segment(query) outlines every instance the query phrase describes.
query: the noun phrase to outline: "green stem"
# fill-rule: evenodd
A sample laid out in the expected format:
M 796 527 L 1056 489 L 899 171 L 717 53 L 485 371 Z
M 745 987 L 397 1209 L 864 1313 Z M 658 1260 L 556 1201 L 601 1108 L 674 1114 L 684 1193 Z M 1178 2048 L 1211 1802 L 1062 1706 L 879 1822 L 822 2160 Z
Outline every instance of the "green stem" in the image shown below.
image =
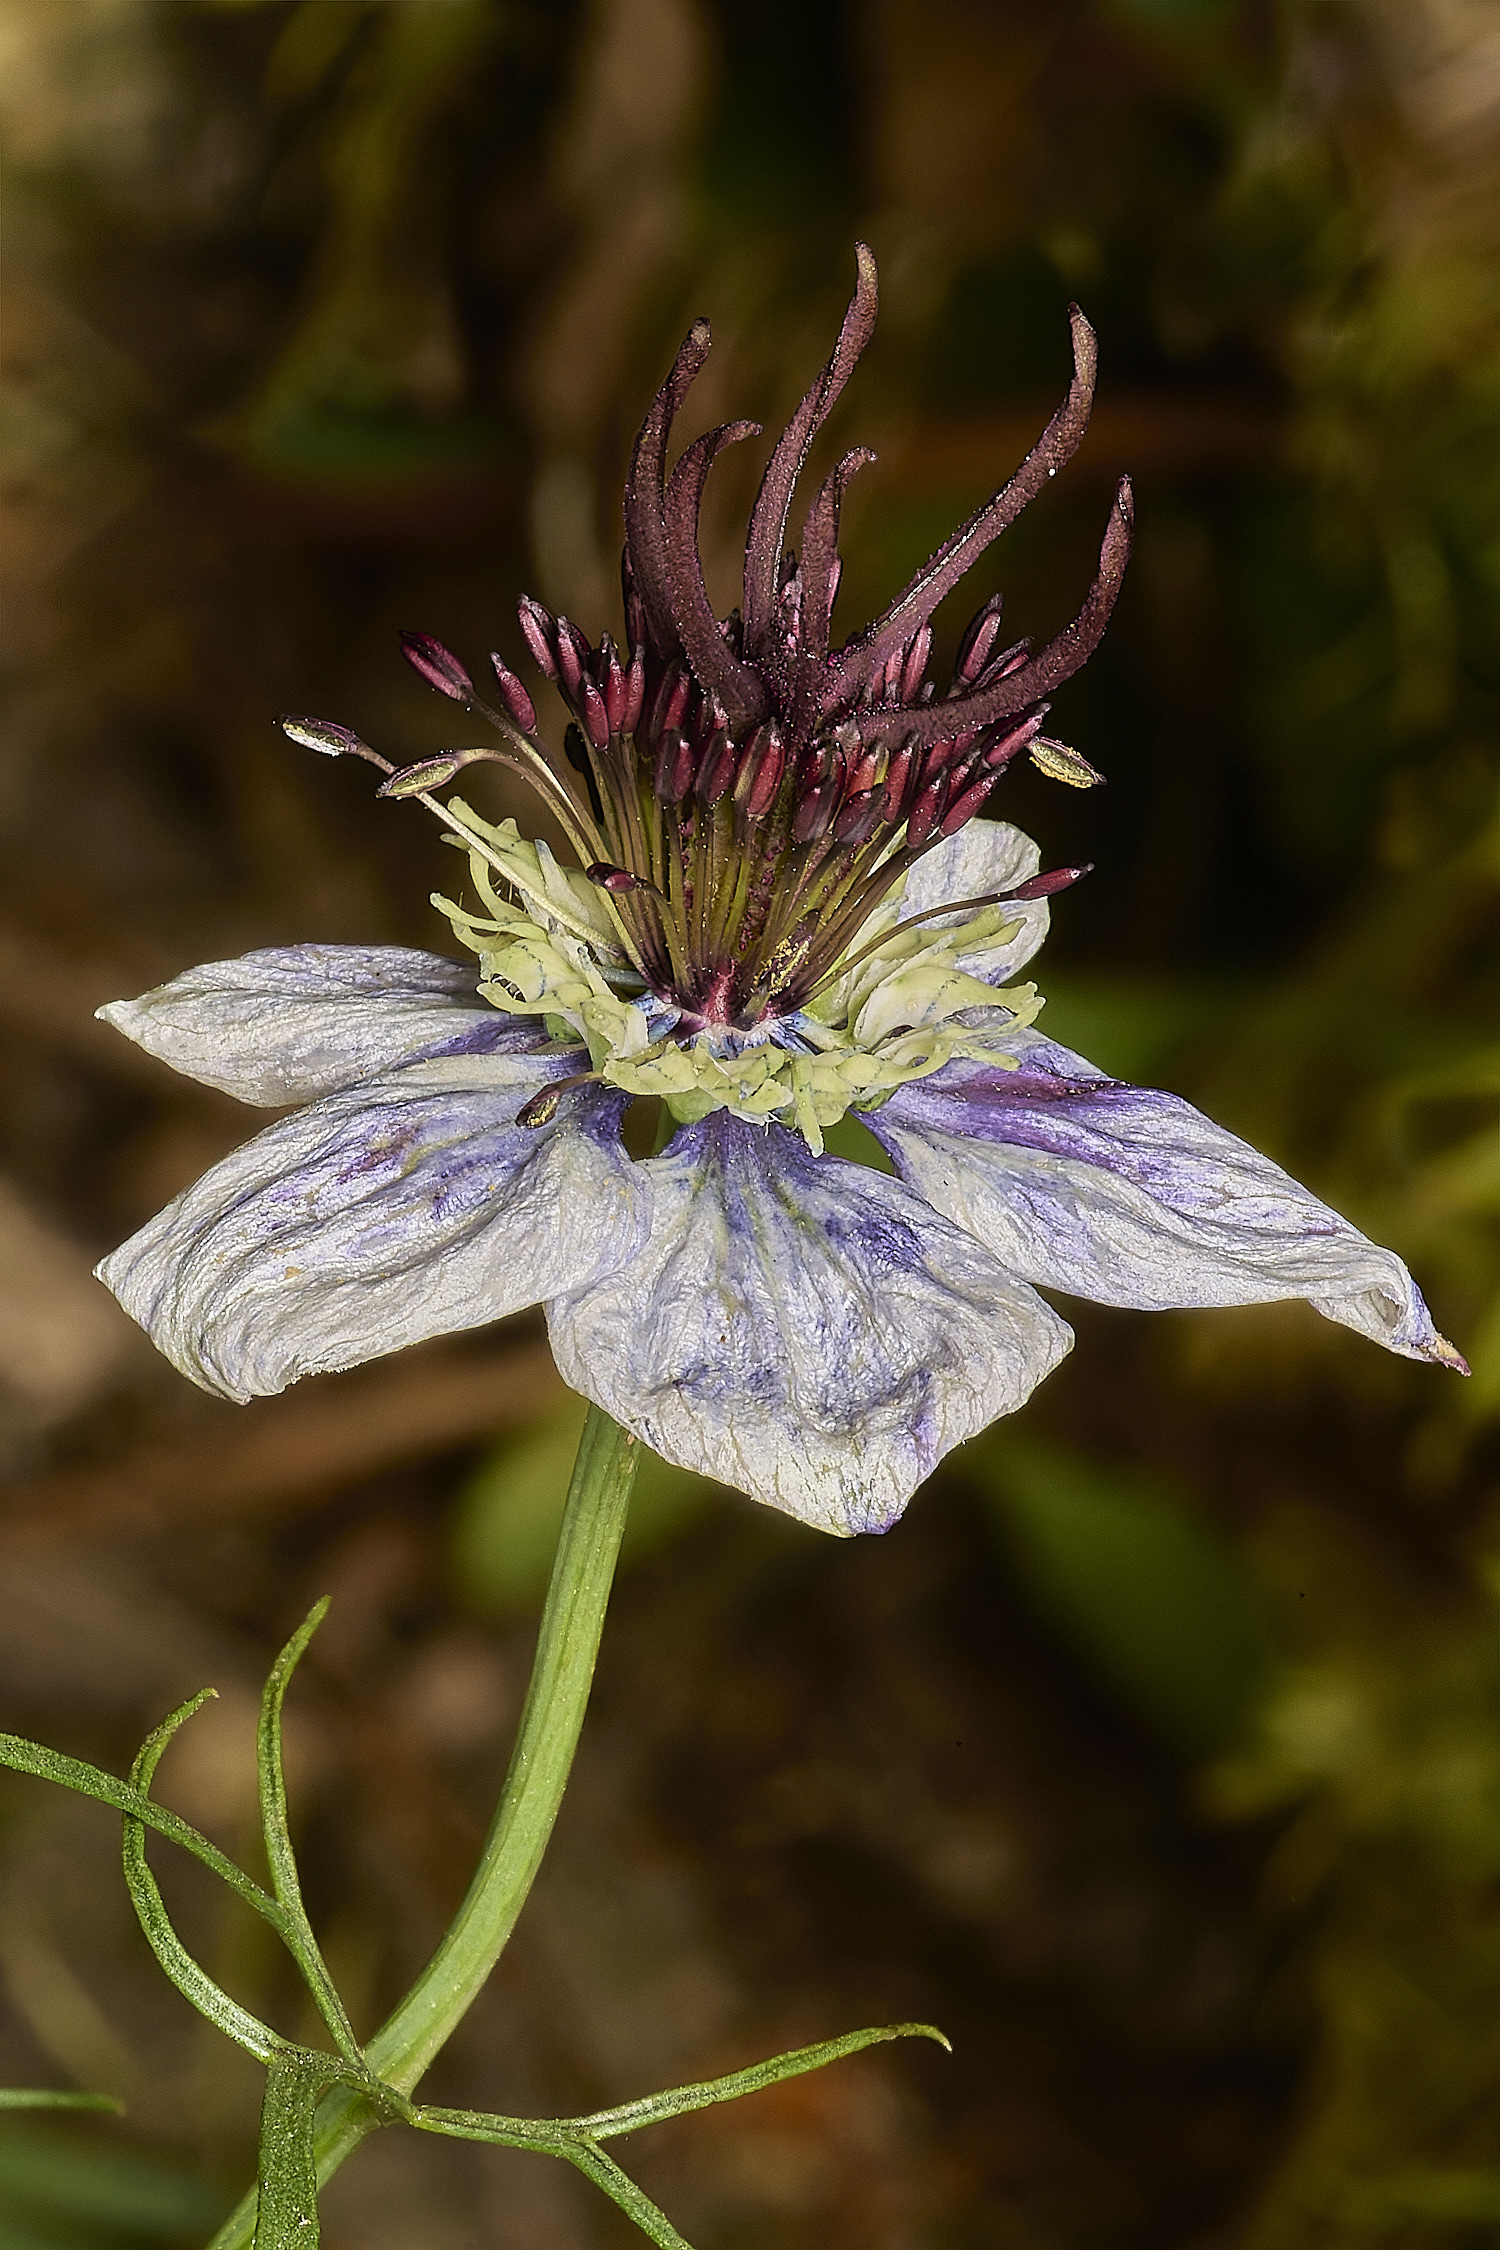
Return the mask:
M 431 1961 L 366 2050 L 370 2067 L 387 2083 L 408 2095 L 474 2001 L 501 1954 L 538 1872 L 567 1781 L 584 1716 L 639 1453 L 638 1443 L 598 1408 L 590 1406 L 576 1459 L 543 1615 L 529 1688 L 506 1780 L 481 1860 L 458 1912 Z M 324 2182 L 381 2119 L 364 2097 L 340 2087 L 322 2105 L 316 2145 L 318 2179 Z M 210 2250 L 248 2250 L 254 2227 L 255 2198 L 252 2192 L 217 2236 Z

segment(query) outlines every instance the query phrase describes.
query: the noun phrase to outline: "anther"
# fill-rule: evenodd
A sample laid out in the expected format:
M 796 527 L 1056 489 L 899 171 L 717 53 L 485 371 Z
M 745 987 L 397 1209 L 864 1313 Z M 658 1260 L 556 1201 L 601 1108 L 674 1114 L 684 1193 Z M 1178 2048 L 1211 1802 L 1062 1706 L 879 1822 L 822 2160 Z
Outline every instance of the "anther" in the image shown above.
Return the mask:
M 974 617 L 961 639 L 954 666 L 953 685 L 955 690 L 972 684 L 984 667 L 1000 629 L 1003 598 L 997 593 Z
M 605 700 L 595 682 L 586 674 L 582 674 L 576 691 L 576 700 L 580 709 L 585 729 L 595 748 L 601 751 L 607 747 L 612 730 Z
M 880 815 L 881 791 L 870 789 L 846 798 L 834 819 L 833 832 L 836 842 L 848 845 L 857 845 L 866 841 L 873 832 Z
M 625 696 L 620 723 L 621 732 L 633 735 L 639 726 L 644 703 L 645 687 L 645 647 L 638 641 L 634 648 L 625 686 Z
M 443 645 L 430 635 L 404 631 L 399 636 L 403 654 L 415 670 L 432 686 L 450 698 L 465 703 L 472 701 L 475 692 L 472 680 L 462 665 Z
M 1047 705 L 1038 707 L 1018 723 L 1003 723 L 988 742 L 982 754 L 985 765 L 994 773 L 1006 765 L 1022 750 L 1033 744 L 1038 734 Z
M 664 804 L 679 804 L 692 784 L 695 761 L 691 741 L 679 731 L 671 730 L 661 736 L 657 752 L 654 775 L 654 793 Z
M 1029 638 L 1016 643 L 986 664 L 974 683 L 976 691 L 989 686 L 1021 669 L 1029 659 L 1032 644 Z
M 1031 901 L 1049 897 L 1071 886 L 1092 870 L 1094 863 L 1084 863 L 1074 867 L 1065 867 L 1037 874 L 1003 896 L 1019 902 Z
M 907 742 L 892 754 L 887 768 L 882 803 L 882 818 L 888 821 L 897 819 L 905 795 L 913 759 L 913 746 Z
M 918 777 L 918 788 L 923 789 L 934 782 L 950 765 L 950 743 L 940 742 L 926 749 L 921 760 Z
M 1029 755 L 1033 764 L 1046 775 L 1074 787 L 1087 788 L 1102 784 L 1105 779 L 1080 753 L 1068 746 L 1039 734 L 1030 746 Z
M 915 700 L 925 675 L 933 638 L 931 624 L 924 624 L 909 645 L 900 671 L 898 687 L 899 699 L 903 704 L 910 704 Z
M 621 732 L 627 697 L 626 676 L 611 638 L 606 634 L 601 637 L 599 652 L 602 666 L 601 689 L 610 732 Z
M 593 1071 L 574 1075 L 547 1086 L 521 1106 L 516 1115 L 515 1123 L 525 1129 L 537 1129 L 552 1122 L 565 1095 L 598 1081 L 598 1074 Z
M 689 737 L 679 733 L 676 738 L 670 777 L 670 802 L 679 803 L 686 797 L 692 784 L 697 754 L 693 743 Z
M 535 731 L 537 719 L 534 703 L 521 681 L 508 667 L 499 653 L 491 651 L 490 659 L 502 702 L 509 716 L 523 732 L 531 733 Z
M 658 740 L 677 731 L 685 713 L 692 686 L 690 676 L 680 668 L 672 668 L 665 673 L 654 698 L 649 730 L 653 738 Z
M 532 597 L 522 596 L 518 603 L 518 622 L 532 657 L 549 681 L 556 683 L 560 676 L 554 645 L 555 629 L 550 613 Z
M 938 824 L 939 832 L 945 838 L 953 835 L 977 813 L 995 785 L 996 776 L 986 770 L 979 780 L 962 789 L 948 806 Z
M 570 695 L 577 697 L 583 672 L 583 659 L 589 652 L 587 643 L 565 616 L 559 615 L 556 622 L 556 642 L 558 670 L 562 685 Z
M 699 700 L 688 731 L 693 743 L 695 754 L 701 758 L 706 752 L 709 744 L 716 734 L 728 726 L 727 715 L 714 697 L 702 696 Z
M 736 788 L 736 798 L 743 792 L 743 809 L 748 819 L 755 820 L 764 818 L 774 805 L 780 786 L 786 762 L 785 746 L 774 722 L 757 730 L 752 737 L 742 764 Z
M 496 762 L 495 753 L 482 747 L 441 754 L 397 770 L 377 789 L 376 796 L 383 798 L 403 798 L 422 794 L 446 785 L 466 766 L 475 762 Z
M 356 755 L 391 771 L 389 764 L 353 731 L 337 723 L 300 715 L 281 715 L 276 723 L 293 742 L 327 756 Z
M 727 728 L 721 728 L 715 733 L 700 763 L 696 784 L 696 794 L 704 807 L 711 807 L 727 793 L 734 781 L 739 750 Z
M 918 850 L 930 839 L 943 815 L 948 793 L 948 777 L 940 774 L 920 790 L 907 817 L 907 844 Z
M 827 781 L 812 784 L 801 792 L 792 820 L 792 837 L 797 844 L 805 844 L 819 840 L 828 830 L 837 798 L 837 790 Z
M 650 891 L 660 895 L 656 885 L 627 869 L 612 863 L 600 861 L 591 864 L 585 871 L 588 882 L 612 893 L 619 894 L 637 891 Z
M 827 743 L 821 741 L 805 746 L 798 759 L 796 773 L 796 790 L 799 798 L 807 791 L 827 781 L 830 769 L 830 755 Z

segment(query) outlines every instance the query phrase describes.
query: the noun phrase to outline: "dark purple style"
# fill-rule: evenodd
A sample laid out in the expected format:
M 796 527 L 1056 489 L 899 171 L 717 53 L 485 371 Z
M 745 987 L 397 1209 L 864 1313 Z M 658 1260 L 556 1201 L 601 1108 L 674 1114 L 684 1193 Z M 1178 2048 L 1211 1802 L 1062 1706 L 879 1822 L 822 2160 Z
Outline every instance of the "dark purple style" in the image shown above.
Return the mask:
M 1025 642 L 999 649 L 1000 599 L 987 603 L 965 631 L 946 693 L 928 678 L 933 611 L 1077 448 L 1087 427 L 1095 375 L 1095 338 L 1081 311 L 1071 308 L 1075 373 L 1067 398 L 1010 482 L 961 526 L 881 616 L 835 651 L 830 633 L 840 571 L 837 542 L 841 498 L 854 471 L 875 457 L 862 447 L 845 454 L 810 500 L 795 553 L 785 544 L 794 492 L 812 446 L 873 332 L 878 298 L 874 257 L 859 244 L 857 288 L 832 353 L 774 448 L 747 529 L 742 608 L 718 619 L 705 589 L 698 544 L 699 509 L 710 465 L 727 445 L 759 433 L 752 422 L 728 423 L 691 442 L 667 471 L 672 425 L 711 345 L 706 320 L 690 329 L 636 439 L 625 496 L 624 590 L 628 656 L 605 634 L 595 647 L 569 620 L 524 597 L 518 613 L 527 648 L 571 711 L 563 765 L 547 758 L 530 694 L 498 654 L 492 658 L 501 707 L 485 704 L 460 662 L 428 635 L 403 635 L 408 661 L 438 691 L 489 718 L 511 744 L 493 755 L 525 772 L 563 821 L 592 880 L 611 895 L 630 964 L 662 1002 L 679 1010 L 683 1038 L 705 1028 L 751 1032 L 802 1007 L 828 980 L 871 910 L 921 856 L 970 821 L 1020 751 L 1071 762 L 1074 779 L 1097 779 L 1081 759 L 1040 735 L 1048 693 L 1083 664 L 1103 634 L 1129 554 L 1130 485 L 1120 482 L 1104 538 L 1098 575 L 1077 619 L 1035 656 Z M 443 785 L 458 765 L 438 758 L 392 778 L 393 794 Z M 1081 872 L 1070 868 L 1033 879 L 1016 896 L 1045 896 Z

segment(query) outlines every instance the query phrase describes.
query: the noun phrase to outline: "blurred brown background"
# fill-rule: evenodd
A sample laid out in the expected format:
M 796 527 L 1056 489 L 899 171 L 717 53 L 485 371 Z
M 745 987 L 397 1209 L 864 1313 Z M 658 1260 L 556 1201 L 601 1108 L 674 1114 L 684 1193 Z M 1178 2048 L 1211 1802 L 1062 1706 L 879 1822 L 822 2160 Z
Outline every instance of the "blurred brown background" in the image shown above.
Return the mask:
M 117 1315 L 88 1265 L 257 1122 L 145 1060 L 90 1014 L 199 960 L 299 939 L 445 943 L 425 898 L 449 864 L 416 809 L 373 802 L 362 771 L 293 751 L 271 716 L 311 709 L 412 757 L 453 739 L 450 716 L 398 663 L 396 627 L 518 659 L 517 590 L 615 629 L 618 493 L 630 432 L 688 320 L 707 310 L 718 339 L 693 414 L 782 416 L 828 345 L 864 233 L 882 260 L 882 326 L 832 436 L 879 447 L 847 511 L 845 619 L 865 617 L 1026 448 L 1067 381 L 1066 300 L 1080 298 L 1101 336 L 1101 407 L 1079 461 L 981 567 L 947 634 L 1001 583 L 1018 632 L 1055 630 L 1086 585 L 1113 476 L 1136 471 L 1140 548 L 1107 645 L 1054 715 L 1111 785 L 1085 796 L 1017 776 L 995 806 L 1096 875 L 1061 903 L 1041 969 L 1050 1029 L 1110 1068 L 1187 1092 L 1404 1253 L 1476 1371 L 1468 1386 L 1381 1356 L 1299 1307 L 1155 1319 L 1076 1308 L 1078 1351 L 1021 1417 L 961 1453 L 886 1540 L 844 1547 L 670 1476 L 646 1480 L 571 1800 L 512 1952 L 429 2084 L 434 2098 L 534 2113 L 578 2110 L 868 2021 L 934 2018 L 957 2050 L 892 2049 L 649 2136 L 623 2152 L 700 2250 L 759 2242 L 869 2250 L 1307 2250 L 1481 2243 L 1500 2232 L 1500 1529 L 1495 760 L 1500 683 L 1500 18 L 1476 0 L 12 0 L 0 36 L 8 179 L 6 745 L 0 780 L 2 1724 L 122 1770 L 147 1727 L 195 1686 L 222 1690 L 163 1765 L 162 1792 L 232 1849 L 253 1854 L 252 1700 L 272 1652 L 319 1591 L 336 1603 L 295 1691 L 292 1780 L 312 1904 L 358 2024 L 371 2028 L 433 1944 L 466 1881 L 517 1713 L 573 1425 L 534 1321 L 445 1343 L 239 1411 L 201 1399 Z M 249 2175 L 258 2077 L 159 1980 L 129 1917 L 109 1815 L 9 1778 L 0 1791 L 0 2083 L 100 2086 L 129 2098 L 125 2122 L 0 2123 L 0 2250 L 198 2242 Z M 626 2223 L 546 2161 L 388 2134 L 365 2146 L 327 2197 L 329 2240 L 353 2250 L 620 2244 Z M 306 2013 L 262 1931 L 174 1865 L 170 1896 L 214 1973 L 293 2031 Z M 734 456 L 711 503 L 721 600 L 758 462 Z

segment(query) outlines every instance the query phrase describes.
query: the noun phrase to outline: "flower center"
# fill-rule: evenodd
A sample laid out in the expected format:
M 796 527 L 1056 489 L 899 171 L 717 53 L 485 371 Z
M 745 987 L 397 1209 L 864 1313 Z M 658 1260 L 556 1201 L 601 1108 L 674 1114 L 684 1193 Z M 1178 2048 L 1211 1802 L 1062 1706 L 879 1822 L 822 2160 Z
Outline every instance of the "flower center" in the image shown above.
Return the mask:
M 951 725 L 927 743 L 900 726 L 911 705 L 926 714 L 937 692 L 926 676 L 933 634 L 925 624 L 871 684 L 860 713 L 798 744 L 778 718 L 738 725 L 681 660 L 652 666 L 642 639 L 628 668 L 606 634 L 594 649 L 569 622 L 526 600 L 520 615 L 531 653 L 569 704 L 565 758 L 579 782 L 563 812 L 557 776 L 548 772 L 549 796 L 610 916 L 620 954 L 659 1001 L 680 1011 L 685 1030 L 750 1029 L 800 1012 L 824 985 L 882 897 L 899 886 L 914 862 L 974 817 L 1006 765 L 1024 749 L 1074 760 L 1078 780 L 1095 778 L 1081 759 L 1041 738 L 1042 706 L 976 726 L 956 711 Z M 992 654 L 1000 617 L 992 603 L 965 639 L 950 695 L 1024 669 L 1025 647 Z M 513 739 L 529 748 L 536 714 L 520 681 L 494 659 Z M 801 602 L 800 573 L 789 566 L 781 590 L 786 639 L 793 643 Z M 739 640 L 734 616 L 721 629 L 727 647 Z
M 470 845 L 470 876 L 486 911 L 479 913 L 437 897 L 461 941 L 480 956 L 479 991 L 507 1013 L 538 1017 L 557 1038 L 588 1047 L 591 1070 L 545 1092 L 522 1115 L 522 1123 L 547 1124 L 569 1092 L 591 1083 L 664 1100 L 677 1120 L 694 1121 L 721 1107 L 761 1124 L 775 1118 L 801 1131 L 815 1153 L 822 1153 L 823 1131 L 852 1108 L 873 1109 L 903 1085 L 960 1055 L 1012 1068 L 1005 1037 L 1037 1014 L 1040 1003 L 1031 985 L 998 989 L 984 974 L 997 972 L 1023 918 L 1055 884 L 1045 875 L 1022 883 L 1006 898 L 903 916 L 899 874 L 817 992 L 801 1007 L 765 1010 L 750 1025 L 731 1022 L 722 1006 L 686 1007 L 652 987 L 623 952 L 599 889 L 583 872 L 562 866 L 543 842 L 522 839 L 514 821 L 492 826 L 457 799 L 447 808 Z
M 692 326 L 636 437 L 625 494 L 624 596 L 628 657 L 525 598 L 518 615 L 529 652 L 570 709 L 562 761 L 548 759 L 530 694 L 498 654 L 492 657 L 500 708 L 485 701 L 456 657 L 425 634 L 402 635 L 406 656 L 432 687 L 491 722 L 504 746 L 457 749 L 398 772 L 344 727 L 287 718 L 286 731 L 315 749 L 370 758 L 388 775 L 381 794 L 419 796 L 466 846 L 486 916 L 444 906 L 483 962 L 482 987 L 499 1006 L 534 1012 L 588 1042 L 598 1077 L 633 1091 L 663 1094 L 684 1119 L 723 1105 L 760 1117 L 790 1111 L 815 1148 L 823 1124 L 983 1040 L 957 1022 L 966 1011 L 1031 1008 L 1028 996 L 997 993 L 962 962 L 1005 941 L 1006 907 L 1058 890 L 1081 871 L 1071 868 L 900 920 L 898 901 L 910 869 L 974 818 L 1008 763 L 1024 750 L 1051 776 L 1085 787 L 1100 778 L 1079 754 L 1040 733 L 1050 692 L 1084 663 L 1108 622 L 1128 553 L 1133 513 L 1128 482 L 1118 485 L 1092 587 L 1076 619 L 1036 654 L 1026 642 L 1001 650 L 998 596 L 970 622 L 945 695 L 928 676 L 936 607 L 1076 449 L 1087 425 L 1095 374 L 1094 335 L 1076 306 L 1071 313 L 1074 371 L 1068 395 L 1008 483 L 956 530 L 879 618 L 834 649 L 840 508 L 849 477 L 875 457 L 862 447 L 844 455 L 810 501 L 796 554 L 785 544 L 793 495 L 812 446 L 874 329 L 877 295 L 874 259 L 858 245 L 856 289 L 833 351 L 773 449 L 747 529 L 742 607 L 721 620 L 708 599 L 698 546 L 699 507 L 714 458 L 757 426 L 732 422 L 691 441 L 667 470 L 673 423 L 710 347 L 707 322 Z M 482 758 L 521 772 L 549 806 L 578 858 L 577 872 L 435 792 Z

